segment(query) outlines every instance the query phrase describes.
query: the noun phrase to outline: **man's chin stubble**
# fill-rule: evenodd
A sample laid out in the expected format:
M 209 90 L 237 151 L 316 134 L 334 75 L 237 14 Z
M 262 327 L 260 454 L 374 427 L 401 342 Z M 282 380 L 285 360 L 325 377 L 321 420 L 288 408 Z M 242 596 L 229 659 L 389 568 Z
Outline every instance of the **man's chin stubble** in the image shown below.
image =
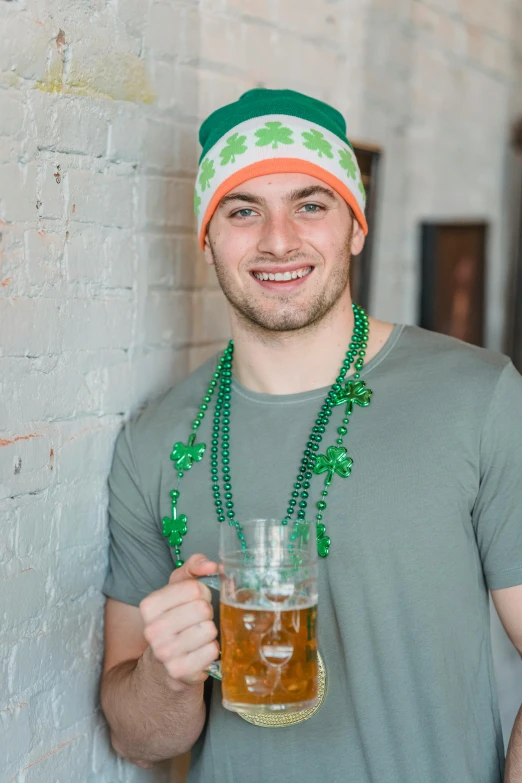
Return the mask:
M 241 306 L 227 298 L 234 311 L 235 315 L 245 328 L 264 333 L 265 337 L 272 334 L 301 331 L 310 329 L 327 316 L 331 309 L 322 302 L 318 302 L 312 307 L 304 311 L 302 307 L 298 309 L 290 309 L 279 308 L 277 312 L 271 313 L 249 306 L 242 302 Z
M 349 288 L 349 276 L 350 256 L 348 250 L 348 258 L 343 259 L 344 263 L 338 267 L 337 272 L 330 281 L 328 291 L 324 290 L 316 296 L 314 301 L 307 304 L 306 310 L 298 305 L 286 312 L 280 307 L 276 313 L 268 312 L 237 296 L 233 290 L 233 285 L 229 283 L 229 276 L 220 263 L 211 245 L 216 274 L 221 288 L 237 319 L 245 329 L 267 339 L 274 337 L 279 334 L 300 331 L 308 331 L 329 316 Z M 331 296 L 326 296 L 329 290 Z

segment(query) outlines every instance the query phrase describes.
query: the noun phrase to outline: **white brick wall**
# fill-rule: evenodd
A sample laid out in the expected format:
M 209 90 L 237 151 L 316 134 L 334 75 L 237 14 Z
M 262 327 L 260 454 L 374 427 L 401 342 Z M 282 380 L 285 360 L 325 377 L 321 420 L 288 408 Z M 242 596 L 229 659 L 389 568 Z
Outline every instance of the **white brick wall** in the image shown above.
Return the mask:
M 197 125 L 208 112 L 255 85 L 301 89 L 335 103 L 346 115 L 351 136 L 381 143 L 386 148 L 374 296 L 375 314 L 399 320 L 414 320 L 416 273 L 415 224 L 422 217 L 473 214 L 493 221 L 490 342 L 499 345 L 503 279 L 503 165 L 506 129 L 513 106 L 522 107 L 522 95 L 514 96 L 514 43 L 522 50 L 522 23 L 516 0 L 407 0 L 322 0 L 307 14 L 295 0 L 153 0 L 104 3 L 99 0 L 16 0 L 0 2 L 0 508 L 0 783 L 105 783 L 166 780 L 167 770 L 140 771 L 112 755 L 97 704 L 103 600 L 99 592 L 106 566 L 106 481 L 115 437 L 127 415 L 197 365 L 227 337 L 225 310 L 212 272 L 201 261 L 194 237 L 191 188 L 198 155 Z M 493 155 L 485 167 L 484 149 Z

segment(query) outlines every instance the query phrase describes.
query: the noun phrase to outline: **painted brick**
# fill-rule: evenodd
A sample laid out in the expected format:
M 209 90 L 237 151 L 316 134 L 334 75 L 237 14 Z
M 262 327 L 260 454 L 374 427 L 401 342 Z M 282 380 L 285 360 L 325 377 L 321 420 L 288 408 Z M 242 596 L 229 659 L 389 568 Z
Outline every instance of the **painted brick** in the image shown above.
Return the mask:
M 9 436 L 0 439 L 0 498 L 10 497 L 27 493 L 41 491 L 48 487 L 52 480 L 52 473 L 50 461 L 52 442 L 48 436 L 38 433 L 31 432 Z
M 230 340 L 230 331 L 227 318 L 227 307 L 225 298 L 220 290 L 218 291 L 212 291 L 198 292 L 193 295 L 194 323 L 193 338 L 195 342 L 201 342 L 206 340 L 211 334 L 213 342 Z
M 261 20 L 275 24 L 277 20 L 278 4 L 269 0 L 261 4 L 255 0 L 227 0 L 226 6 L 229 13 L 237 13 L 250 21 L 249 18 Z M 302 15 L 302 7 L 299 13 L 299 19 Z M 295 26 L 295 18 L 292 26 Z
M 91 364 L 84 353 L 81 358 L 72 367 L 63 356 L 46 356 L 34 359 L 25 357 L 0 359 L 0 377 L 5 374 L 2 399 L 3 404 L 0 408 L 0 429 L 7 429 L 11 422 L 23 420 L 24 413 L 30 406 L 34 422 L 41 422 L 63 417 L 72 417 L 97 410 L 98 400 L 96 390 L 90 387 L 88 375 Z M 103 363 L 103 357 L 97 356 L 97 363 Z
M 82 661 L 82 665 L 77 664 L 67 672 L 63 672 L 53 702 L 53 709 L 55 726 L 60 730 L 69 728 L 80 721 L 94 715 L 97 706 L 96 699 L 98 672 L 94 670 L 85 669 Z M 71 699 L 69 693 L 75 693 L 76 697 Z
M 55 95 L 36 91 L 30 97 L 30 103 L 36 126 L 40 149 L 68 153 L 76 153 L 100 157 L 106 152 L 108 125 L 112 113 L 102 102 L 93 107 L 88 100 L 65 95 L 59 98 Z
M 46 602 L 44 574 L 32 567 L 28 567 L 21 571 L 1 580 L 0 599 L 0 626 L 4 633 L 25 621 L 41 614 Z M 15 606 L 17 611 L 12 611 Z
M 113 226 L 130 227 L 132 223 L 133 203 L 133 183 L 126 178 L 102 173 L 93 173 L 89 171 L 71 170 L 67 174 L 70 195 L 69 200 L 69 217 L 81 222 L 90 222 L 105 226 Z
M 146 317 L 144 326 L 147 345 L 159 345 L 185 343 L 190 339 L 191 320 L 190 315 L 190 298 L 185 292 L 153 291 L 148 294 L 145 306 Z
M 10 95 L 6 90 L 0 90 L 0 136 L 7 136 L 13 138 L 17 138 L 20 136 L 24 119 L 24 107 L 22 101 L 22 94 L 13 90 Z
M 92 783 L 96 783 L 100 778 L 93 777 L 100 774 L 111 775 L 116 781 L 116 757 L 110 750 L 109 730 L 105 722 L 102 722 L 95 728 L 94 732 L 91 767 L 93 772 Z
M 238 70 L 238 63 L 244 62 L 243 49 L 243 27 L 240 21 L 233 18 L 227 18 L 202 12 L 200 19 L 200 55 L 203 60 L 222 65 L 229 65 L 233 70 Z
M 136 41 L 127 37 L 122 29 L 116 30 L 99 25 L 95 36 L 86 37 L 83 32 L 79 32 L 73 46 L 69 49 L 65 83 L 73 93 L 76 89 L 81 93 L 95 99 L 135 102 L 146 105 L 154 102 L 155 96 L 150 81 L 147 66 L 141 55 L 140 47 L 136 45 Z M 90 19 L 84 23 L 90 24 Z
M 188 290 L 199 284 L 197 280 L 197 270 L 201 262 L 199 258 L 199 250 L 194 236 L 166 237 L 147 234 L 142 237 L 139 253 L 146 270 L 147 283 L 149 287 L 161 289 Z
M 105 269 L 103 247 L 105 232 L 98 227 L 75 222 L 70 224 L 66 248 L 66 257 L 67 279 L 71 282 L 90 280 L 102 280 Z
M 57 538 L 56 532 L 57 522 L 57 504 L 53 487 L 33 495 L 25 495 L 19 498 L 19 504 L 16 524 L 14 529 L 15 537 L 15 554 L 19 560 L 25 562 L 26 558 L 42 552 L 42 550 L 51 550 L 56 546 Z M 49 459 L 49 467 L 53 466 L 53 456 L 50 452 Z M 43 555 L 37 562 L 44 562 L 47 555 Z
M 193 210 L 193 195 L 194 181 L 162 177 L 148 177 L 141 182 L 140 203 L 140 210 L 142 227 L 146 229 L 150 227 L 166 226 L 174 228 L 195 227 L 195 218 Z
M 0 283 L 0 298 L 5 300 L 12 296 L 26 293 L 27 276 L 25 266 L 24 232 L 23 224 L 6 224 L 0 220 L 0 258 L 1 262 Z M 5 323 L 0 319 L 4 331 Z
M 51 35 L 44 25 L 30 15 L 12 8 L 4 16 L 2 36 L 2 46 L 0 50 L 0 70 L 14 72 L 17 76 L 27 79 L 39 79 L 44 74 L 47 63 L 47 53 L 51 39 Z
M 179 44 L 180 45 L 179 54 L 182 61 L 191 62 L 197 62 L 198 57 L 202 55 L 201 34 L 201 19 L 200 10 L 191 3 L 184 8 L 182 34 Z
M 156 169 L 164 173 L 172 172 L 175 168 L 176 156 L 176 144 L 177 128 L 172 120 L 160 120 L 151 118 L 147 122 L 147 126 L 143 144 L 149 151 L 147 166 L 150 169 Z
M 37 683 L 41 688 L 45 688 L 46 680 L 52 684 L 53 666 L 53 657 L 56 661 L 56 655 L 58 644 L 58 640 L 41 631 L 38 635 L 28 638 L 23 637 L 19 639 L 12 653 L 8 685 L 12 692 L 22 692 L 29 688 L 33 683 Z M 59 660 L 63 663 L 63 657 L 60 653 Z
M 118 17 L 122 20 L 128 33 L 134 37 L 141 41 L 143 37 L 148 17 L 149 9 L 141 0 L 126 0 L 126 2 L 118 5 L 117 10 Z
M 89 465 L 88 474 L 95 485 L 98 486 L 98 481 L 106 477 L 111 464 L 114 441 L 121 427 L 121 419 L 117 416 L 91 417 L 78 416 L 75 420 L 60 422 L 57 426 L 57 432 L 58 445 L 55 451 L 56 459 L 55 466 L 56 479 L 59 483 L 85 480 L 85 465 Z
M 1 346 L 4 353 L 16 356 L 30 355 L 35 356 L 57 351 L 60 345 L 59 308 L 57 302 L 51 299 L 35 299 L 19 298 L 12 300 L 0 298 L 0 322 L 2 326 L 2 337 Z
M 13 763 L 22 757 L 25 750 L 31 744 L 31 730 L 29 720 L 29 711 L 27 702 L 18 702 L 6 707 L 0 712 L 0 746 L 2 749 L 2 764 L 6 769 Z
M 145 132 L 146 122 L 138 106 L 132 105 L 120 105 L 118 113 L 112 120 L 109 128 L 108 151 L 108 156 L 111 160 L 135 162 L 139 161 Z
M 63 336 L 62 345 L 64 350 L 82 349 L 87 350 L 95 350 L 103 348 L 120 347 L 128 346 L 132 333 L 133 311 L 133 304 L 131 300 L 121 300 L 117 298 L 108 297 L 103 299 L 68 299 L 63 306 Z
M 103 260 L 105 265 L 103 278 L 106 286 L 112 288 L 132 289 L 136 281 L 136 270 L 138 255 L 136 236 L 134 230 L 114 229 L 107 229 L 104 234 L 103 253 Z
M 36 220 L 38 214 L 36 204 L 37 200 L 36 189 L 36 166 L 11 163 L 4 163 L 0 168 L 0 220 L 20 222 Z
M 73 730 L 69 732 L 73 736 L 56 737 L 56 743 L 46 743 L 39 751 L 40 755 L 32 761 L 24 772 L 23 783 L 50 783 L 55 781 L 64 782 L 68 780 L 81 780 L 89 761 L 90 745 L 90 737 L 85 733 L 78 733 Z
M 56 595 L 66 596 L 68 601 L 73 601 L 82 597 L 90 590 L 100 591 L 103 583 L 107 565 L 105 558 L 100 557 L 100 547 L 85 546 L 75 550 L 62 549 L 50 558 L 50 564 L 54 574 L 53 587 Z M 80 525 L 80 518 L 75 511 L 76 522 Z
M 336 30 L 335 25 L 335 18 L 332 13 L 335 7 L 325 4 L 314 13 L 303 13 L 303 7 L 300 0 L 284 0 L 286 1 L 277 3 L 277 10 L 276 23 L 278 27 L 289 30 L 295 33 L 296 29 L 296 19 L 299 18 L 299 35 L 313 38 L 330 40 L 335 37 Z
M 190 176 L 197 170 L 200 153 L 197 130 L 192 124 L 177 124 L 175 131 L 175 167 L 178 172 L 182 172 Z
M 17 525 L 18 509 L 12 506 L 13 500 L 0 501 L 0 565 L 12 561 L 15 555 L 15 537 Z M 0 653 L 0 660 L 2 656 Z
M 41 205 L 39 209 L 39 218 L 57 219 L 63 216 L 64 207 L 63 184 L 63 173 L 59 167 L 53 164 L 45 164 L 39 168 L 37 178 L 37 195 Z
M 66 248 L 66 260 L 67 278 L 70 282 L 81 283 L 97 283 L 95 290 L 99 291 L 106 288 L 132 288 L 135 280 L 135 268 L 137 261 L 137 250 L 135 236 L 132 230 L 116 228 L 102 228 L 80 223 L 70 223 Z
M 145 38 L 147 46 L 154 52 L 155 56 L 161 58 L 172 59 L 180 49 L 183 25 L 182 17 L 183 13 L 183 7 L 181 3 L 153 2 L 149 17 Z
M 154 81 L 156 92 L 158 109 L 164 112 L 172 113 L 174 109 L 184 113 L 189 107 L 183 102 L 179 100 L 179 92 L 176 88 L 176 84 L 181 66 L 177 62 L 167 61 L 156 61 L 153 66 L 154 70 Z M 197 92 L 191 96 L 191 100 L 197 104 Z
M 200 98 L 199 71 L 193 65 L 180 63 L 176 69 L 175 79 L 173 83 L 174 87 L 174 94 L 177 98 L 176 104 L 179 108 L 180 113 L 185 117 L 198 118 L 200 115 Z M 162 95 L 165 91 L 166 90 L 162 90 Z
M 25 257 L 27 265 L 27 273 L 29 282 L 34 285 L 42 285 L 46 283 L 57 284 L 61 273 L 61 261 L 63 257 L 64 243 L 63 237 L 59 234 L 41 229 L 32 229 L 25 232 Z
M 136 360 L 135 386 L 136 392 L 143 399 L 150 400 L 161 394 L 184 377 L 187 371 L 187 351 L 181 348 L 177 349 L 170 346 L 160 346 L 154 352 L 144 351 Z M 147 382 L 147 378 L 153 378 L 158 392 L 151 392 L 151 386 Z

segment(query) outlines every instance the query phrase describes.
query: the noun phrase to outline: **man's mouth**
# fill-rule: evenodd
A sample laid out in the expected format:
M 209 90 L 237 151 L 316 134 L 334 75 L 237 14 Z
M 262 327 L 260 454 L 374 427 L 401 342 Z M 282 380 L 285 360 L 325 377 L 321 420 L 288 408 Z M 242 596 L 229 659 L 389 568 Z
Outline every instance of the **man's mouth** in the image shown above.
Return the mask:
M 275 273 L 262 271 L 253 271 L 252 274 L 258 280 L 263 281 L 286 282 L 307 276 L 312 271 L 313 267 L 307 266 L 292 271 L 278 272 Z

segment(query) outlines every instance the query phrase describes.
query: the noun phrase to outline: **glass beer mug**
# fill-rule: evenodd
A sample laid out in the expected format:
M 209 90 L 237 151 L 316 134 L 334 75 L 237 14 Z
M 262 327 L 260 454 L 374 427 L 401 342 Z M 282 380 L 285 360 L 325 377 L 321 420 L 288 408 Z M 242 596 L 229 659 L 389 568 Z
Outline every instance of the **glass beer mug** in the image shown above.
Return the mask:
M 254 520 L 240 524 L 240 529 L 226 523 L 221 526 L 219 575 L 200 578 L 210 586 L 220 589 L 220 627 L 221 659 L 213 664 L 208 671 L 212 676 L 222 680 L 223 707 L 236 712 L 267 713 L 276 711 L 295 712 L 314 707 L 318 701 L 317 602 L 317 551 L 313 524 L 304 521 L 282 525 L 280 520 Z

